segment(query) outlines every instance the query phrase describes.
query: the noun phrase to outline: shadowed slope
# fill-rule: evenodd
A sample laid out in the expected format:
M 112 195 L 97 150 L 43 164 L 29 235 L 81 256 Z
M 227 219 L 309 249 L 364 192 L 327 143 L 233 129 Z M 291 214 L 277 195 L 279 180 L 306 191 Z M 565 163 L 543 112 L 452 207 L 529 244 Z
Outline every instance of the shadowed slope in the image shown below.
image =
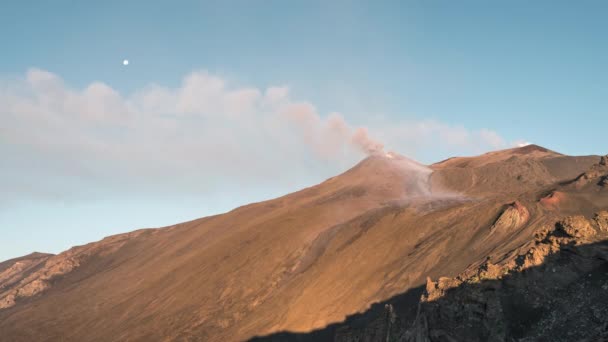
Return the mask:
M 518 251 L 522 254 L 505 255 L 497 264 L 487 262 L 479 267 L 470 267 L 467 271 L 455 278 L 440 278 L 434 282 L 429 280 L 424 288 L 416 288 L 374 305 L 366 312 L 348 317 L 345 321 L 308 333 L 281 332 L 251 339 L 251 342 L 362 342 L 389 341 L 418 342 L 453 341 L 603 341 L 608 339 L 608 308 L 604 305 L 608 299 L 608 232 L 602 232 L 590 238 L 582 239 L 560 234 L 558 229 L 539 235 L 532 245 Z M 556 244 L 545 252 L 543 248 L 550 244 Z

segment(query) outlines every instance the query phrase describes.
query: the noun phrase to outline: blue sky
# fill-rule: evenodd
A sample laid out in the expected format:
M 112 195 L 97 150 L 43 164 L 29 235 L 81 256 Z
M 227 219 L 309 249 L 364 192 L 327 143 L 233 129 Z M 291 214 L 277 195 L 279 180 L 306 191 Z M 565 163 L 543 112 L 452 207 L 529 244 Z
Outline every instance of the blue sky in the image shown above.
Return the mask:
M 360 145 L 373 141 L 429 164 L 452 155 L 473 154 L 528 141 L 568 154 L 605 154 L 608 148 L 605 138 L 608 46 L 606 42 L 608 5 L 602 1 L 380 1 L 229 1 L 109 1 L 97 2 L 57 1 L 4 1 L 0 6 L 0 94 L 2 98 L 0 140 L 2 188 L 8 189 L 0 199 L 0 260 L 37 250 L 55 252 L 111 234 L 143 227 L 156 227 L 220 212 L 248 202 L 269 198 L 318 182 L 345 169 L 364 156 Z M 370 139 L 353 148 L 350 138 L 359 127 L 366 127 Z

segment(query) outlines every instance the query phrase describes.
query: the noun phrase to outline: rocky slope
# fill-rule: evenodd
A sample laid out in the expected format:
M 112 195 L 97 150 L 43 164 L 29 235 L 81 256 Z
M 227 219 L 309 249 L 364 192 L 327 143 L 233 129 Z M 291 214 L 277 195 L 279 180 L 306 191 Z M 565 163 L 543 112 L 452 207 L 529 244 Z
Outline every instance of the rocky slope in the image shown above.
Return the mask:
M 274 200 L 251 204 L 223 214 L 160 229 L 146 230 L 115 236 L 52 256 L 45 256 L 27 271 L 13 261 L 0 264 L 0 341 L 88 341 L 111 340 L 140 341 L 242 341 L 257 336 L 269 340 L 311 339 L 316 340 L 372 341 L 389 339 L 443 341 L 494 336 L 505 338 L 518 337 L 508 325 L 502 333 L 475 326 L 473 336 L 460 331 L 436 332 L 449 321 L 491 326 L 501 315 L 485 307 L 497 299 L 481 299 L 485 312 L 469 311 L 479 320 L 449 316 L 441 308 L 462 305 L 458 300 L 470 295 L 449 296 L 454 291 L 473 291 L 467 286 L 516 277 L 542 265 L 567 246 L 601 244 L 607 224 L 608 190 L 603 181 L 608 174 L 604 160 L 596 156 L 571 158 L 534 145 L 470 158 L 455 158 L 427 167 L 393 154 L 371 156 L 350 170 L 313 187 Z M 594 261 L 602 259 L 588 249 L 580 249 Z M 542 330 L 525 330 L 526 336 L 539 336 Z M 491 279 L 498 270 L 501 278 Z
M 45 262 L 53 256 L 51 254 L 37 253 L 33 253 L 23 257 L 13 259 L 0 263 L 0 309 L 12 306 L 15 304 L 15 300 L 18 295 L 27 293 L 27 288 L 21 285 L 25 278 L 29 277 L 40 269 L 44 267 Z
M 93 257 L 108 255 L 119 249 L 130 239 L 139 235 L 141 231 L 113 236 L 105 239 L 99 243 L 93 243 L 88 245 L 76 247 L 57 255 L 33 253 L 25 257 L 10 260 L 0 264 L 0 309 L 12 307 L 19 300 L 34 296 L 45 291 L 52 286 L 53 281 L 71 272 Z
M 455 278 L 440 278 L 436 281 L 427 280 L 426 290 L 421 300 L 419 311 L 411 328 L 405 330 L 400 339 L 407 341 L 543 341 L 599 341 L 608 339 L 608 309 L 605 305 L 608 298 L 608 234 L 600 230 L 599 226 L 583 216 L 570 216 L 559 221 L 551 228 L 540 231 L 534 241 L 520 250 L 494 262 L 489 260 L 479 267 L 472 268 Z M 597 214 L 596 218 L 605 219 L 606 212 Z
M 369 312 L 322 331 L 305 334 L 276 334 L 257 339 L 255 341 L 392 341 L 415 342 L 456 341 L 608 341 L 608 309 L 605 304 L 608 300 L 608 232 L 601 229 L 598 222 L 606 219 L 608 212 L 603 211 L 590 220 L 580 216 L 569 216 L 539 231 L 533 241 L 496 260 L 490 257 L 480 265 L 472 265 L 456 277 L 440 277 L 434 281 L 429 278 L 421 291 L 407 291 L 411 295 L 422 293 L 417 301 L 411 299 L 404 305 L 402 298 L 394 298 L 377 306 L 375 312 Z
M 487 227 L 488 234 L 502 230 L 516 231 L 527 225 L 534 234 L 507 249 L 496 248 L 483 259 L 475 261 L 454 277 L 442 276 L 435 278 L 427 278 L 424 286 L 406 292 L 376 305 L 363 314 L 352 316 L 344 322 L 309 334 L 275 334 L 256 339 L 258 341 L 396 341 L 419 342 L 452 341 L 608 341 L 608 310 L 605 305 L 608 300 L 608 211 L 600 209 L 608 207 L 608 191 L 599 180 L 608 175 L 605 156 L 571 181 L 558 182 L 549 188 L 549 196 L 542 196 L 544 191 L 538 192 L 539 202 L 527 202 L 528 208 L 519 201 L 507 204 L 498 215 L 495 221 Z M 547 198 L 552 200 L 547 207 Z

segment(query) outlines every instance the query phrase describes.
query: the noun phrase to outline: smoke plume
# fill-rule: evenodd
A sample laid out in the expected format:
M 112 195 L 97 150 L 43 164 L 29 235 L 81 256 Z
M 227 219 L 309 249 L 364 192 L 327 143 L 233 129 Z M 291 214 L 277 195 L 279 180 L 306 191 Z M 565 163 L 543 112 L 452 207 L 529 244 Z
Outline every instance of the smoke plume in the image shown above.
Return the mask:
M 351 142 L 358 148 L 365 153 L 369 155 L 373 154 L 382 153 L 384 146 L 383 144 L 373 139 L 369 136 L 368 129 L 364 127 L 359 127 L 361 128 L 356 129 L 351 138 Z
M 286 86 L 262 88 L 235 86 L 223 78 L 204 71 L 193 72 L 184 77 L 181 85 L 171 88 L 155 84 L 148 85 L 130 94 L 124 94 L 101 82 L 94 82 L 82 88 L 69 87 L 59 76 L 45 70 L 31 69 L 19 79 L 0 79 L 0 147 L 6 162 L 1 174 L 3 189 L 11 189 L 7 199 L 37 191 L 48 197 L 79 193 L 90 182 L 104 189 L 131 187 L 146 188 L 165 186 L 173 191 L 225 191 L 226 184 L 272 184 L 278 187 L 288 183 L 290 191 L 345 170 L 366 155 L 382 155 L 385 143 L 405 154 L 418 157 L 416 149 L 437 150 L 437 145 L 468 149 L 502 143 L 499 136 L 490 131 L 475 133 L 460 127 L 453 127 L 439 122 L 391 120 L 369 128 L 351 124 L 341 113 L 322 113 L 310 102 L 293 100 Z M 276 174 L 279 168 L 285 176 L 278 180 Z

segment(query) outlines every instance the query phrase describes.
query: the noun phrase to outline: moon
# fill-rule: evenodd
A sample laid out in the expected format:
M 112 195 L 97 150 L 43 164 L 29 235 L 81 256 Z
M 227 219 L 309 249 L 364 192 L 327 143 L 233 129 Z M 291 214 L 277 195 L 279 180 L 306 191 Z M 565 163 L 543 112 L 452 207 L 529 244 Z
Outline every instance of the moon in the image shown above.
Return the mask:
M 125 67 L 126 66 L 129 64 L 129 60 L 128 59 L 124 59 L 122 63 Z

